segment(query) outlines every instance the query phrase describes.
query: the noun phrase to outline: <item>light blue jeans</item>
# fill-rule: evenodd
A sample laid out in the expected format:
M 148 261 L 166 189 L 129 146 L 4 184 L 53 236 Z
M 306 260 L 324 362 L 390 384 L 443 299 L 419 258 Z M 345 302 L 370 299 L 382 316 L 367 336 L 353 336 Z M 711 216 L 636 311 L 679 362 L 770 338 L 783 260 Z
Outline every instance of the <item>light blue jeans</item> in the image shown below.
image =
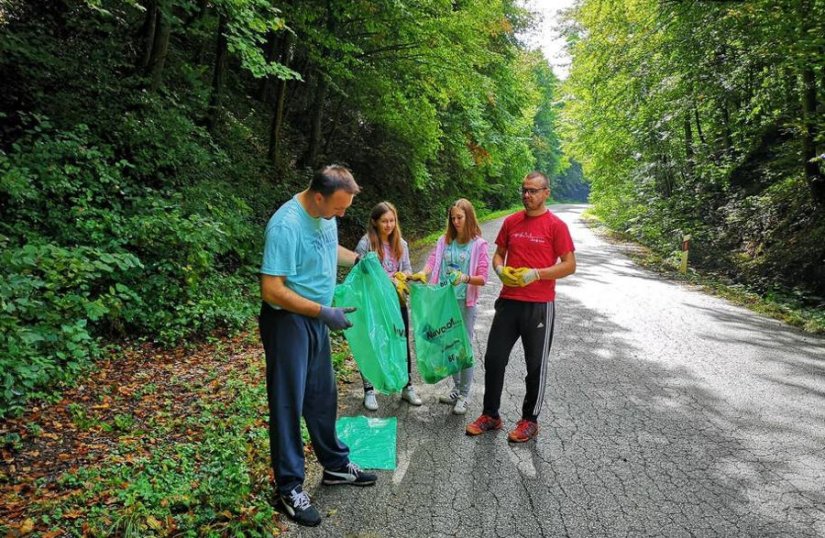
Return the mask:
M 473 379 L 475 366 L 471 366 L 458 372 L 452 376 L 454 381 L 455 390 L 462 396 L 467 398 L 469 394 Z M 471 346 L 473 346 L 474 332 L 474 327 L 476 316 L 476 306 L 471 307 L 467 307 L 464 299 L 460 299 L 460 307 L 468 338 Z

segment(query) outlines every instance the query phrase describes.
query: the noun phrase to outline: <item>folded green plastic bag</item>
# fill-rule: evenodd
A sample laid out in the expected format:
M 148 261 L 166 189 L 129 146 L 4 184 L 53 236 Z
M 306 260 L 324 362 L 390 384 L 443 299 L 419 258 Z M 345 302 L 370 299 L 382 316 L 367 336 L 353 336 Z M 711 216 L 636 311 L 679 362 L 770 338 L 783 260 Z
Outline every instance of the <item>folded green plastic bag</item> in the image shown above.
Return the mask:
M 466 368 L 474 365 L 473 349 L 467 335 L 460 309 L 452 285 L 434 285 L 412 284 L 410 288 L 410 305 L 418 371 L 424 381 L 431 384 Z
M 382 418 L 370 418 L 363 416 L 355 417 L 341 417 L 337 420 L 336 429 L 338 436 L 350 449 L 349 459 L 361 467 L 367 469 L 394 470 L 396 466 L 396 437 L 397 421 L 396 417 Z
M 352 306 L 358 309 L 346 315 L 353 325 L 344 332 L 355 360 L 361 372 L 379 393 L 389 394 L 398 392 L 408 383 L 406 336 L 397 293 L 374 252 L 368 252 L 335 290 L 333 304 L 341 307 Z

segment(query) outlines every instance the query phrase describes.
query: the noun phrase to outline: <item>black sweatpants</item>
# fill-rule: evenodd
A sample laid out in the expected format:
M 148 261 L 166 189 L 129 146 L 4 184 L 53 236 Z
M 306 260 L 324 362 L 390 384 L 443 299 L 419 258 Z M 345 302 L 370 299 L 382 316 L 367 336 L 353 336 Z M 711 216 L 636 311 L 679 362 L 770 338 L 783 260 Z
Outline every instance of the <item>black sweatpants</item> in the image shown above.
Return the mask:
M 300 418 L 304 417 L 316 456 L 324 468 L 337 469 L 349 463 L 349 448 L 338 439 L 336 431 L 337 407 L 337 388 L 332 363 L 328 328 L 322 321 L 283 310 L 276 310 L 264 303 L 260 312 L 259 326 L 266 357 L 266 382 L 269 410 L 270 454 L 278 491 L 285 495 L 305 480 L 304 448 L 301 433 Z
M 495 314 L 490 331 L 485 358 L 485 387 L 483 407 L 483 414 L 498 418 L 506 367 L 513 347 L 518 339 L 521 338 L 526 362 L 526 391 L 522 408 L 522 418 L 536 421 L 543 403 L 548 365 L 549 353 L 552 344 L 554 320 L 554 302 L 542 303 L 526 302 L 499 298 L 495 304 Z

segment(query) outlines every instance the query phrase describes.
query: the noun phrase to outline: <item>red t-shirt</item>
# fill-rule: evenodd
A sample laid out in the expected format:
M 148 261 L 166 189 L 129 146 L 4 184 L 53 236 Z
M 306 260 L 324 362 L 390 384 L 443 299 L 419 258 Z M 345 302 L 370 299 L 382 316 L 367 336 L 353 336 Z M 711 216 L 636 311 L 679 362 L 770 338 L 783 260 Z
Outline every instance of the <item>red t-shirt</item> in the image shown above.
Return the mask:
M 549 211 L 534 217 L 529 218 L 523 210 L 506 218 L 495 241 L 498 246 L 507 251 L 505 261 L 506 266 L 515 267 L 543 268 L 555 265 L 560 257 L 575 250 L 567 225 L 560 219 Z M 555 300 L 555 280 L 538 280 L 523 288 L 503 286 L 499 297 L 528 302 L 549 302 Z

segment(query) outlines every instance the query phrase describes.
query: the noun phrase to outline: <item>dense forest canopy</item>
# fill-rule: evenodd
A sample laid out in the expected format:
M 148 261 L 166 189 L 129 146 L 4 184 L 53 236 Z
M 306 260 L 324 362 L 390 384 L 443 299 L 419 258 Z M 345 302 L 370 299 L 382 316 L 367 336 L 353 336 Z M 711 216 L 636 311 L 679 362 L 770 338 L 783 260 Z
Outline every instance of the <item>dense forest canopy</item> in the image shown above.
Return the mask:
M 401 208 L 400 222 L 409 237 L 443 227 L 444 209 L 456 197 L 467 197 L 484 211 L 518 204 L 517 186 L 523 174 L 536 166 L 569 184 L 565 196 L 587 197 L 581 174 L 565 180 L 557 127 L 559 82 L 540 53 L 528 51 L 520 38 L 536 21 L 512 0 L 341 1 L 201 0 L 5 0 L 0 7 L 0 243 L 1 299 L 0 415 L 19 408 L 27 397 L 55 381 L 73 378 L 106 340 L 133 337 L 169 344 L 242 326 L 255 312 L 263 225 L 274 209 L 306 184 L 312 169 L 336 161 L 350 166 L 364 190 L 340 224 L 342 243 L 352 247 L 363 230 L 371 205 L 387 198 Z
M 684 234 L 692 236 L 691 260 L 768 293 L 779 287 L 791 289 L 815 306 L 825 307 L 825 174 L 825 2 L 819 0 L 681 1 L 659 0 L 583 0 L 567 13 L 565 26 L 573 61 L 566 89 L 562 134 L 567 155 L 581 163 L 592 184 L 591 199 L 598 213 L 613 228 L 624 231 L 663 252 L 676 250 Z

